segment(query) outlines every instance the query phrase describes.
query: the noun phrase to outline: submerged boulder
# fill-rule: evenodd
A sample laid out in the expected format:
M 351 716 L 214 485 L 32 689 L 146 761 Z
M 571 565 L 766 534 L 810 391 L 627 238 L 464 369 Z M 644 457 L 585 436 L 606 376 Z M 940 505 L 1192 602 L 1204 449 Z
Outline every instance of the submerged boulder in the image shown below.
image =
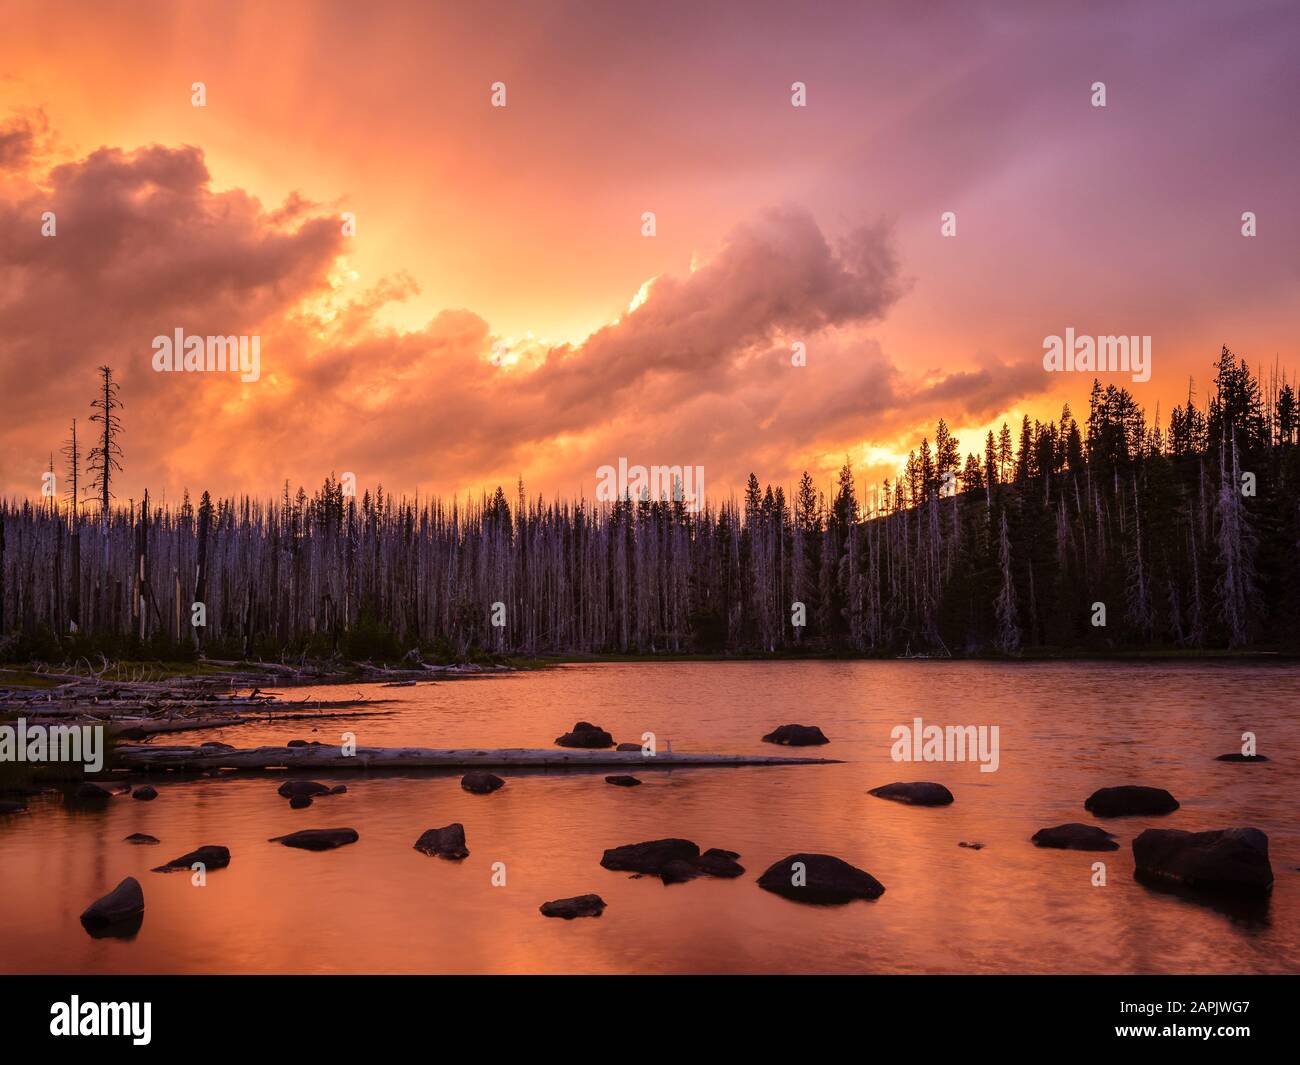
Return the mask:
M 587 749 L 602 749 L 614 746 L 614 740 L 610 733 L 596 726 L 584 721 L 579 721 L 574 726 L 572 730 L 556 738 L 555 743 L 563 747 Z
M 291 809 L 301 809 L 310 807 L 314 801 L 311 795 L 295 795 L 289 799 L 289 805 Z
M 1119 849 L 1119 844 L 1115 842 L 1112 834 L 1098 827 L 1079 823 L 1069 823 L 1040 830 L 1030 839 L 1037 847 L 1083 851 L 1113 851 Z
M 111 892 L 91 903 L 80 917 L 81 924 L 92 933 L 116 929 L 129 935 L 139 928 L 144 908 L 143 892 L 140 883 L 133 877 L 126 877 Z
M 1216 757 L 1216 761 L 1249 763 L 1264 762 L 1270 761 L 1267 757 L 1262 755 L 1248 755 L 1237 752 L 1224 754 Z
M 1268 855 L 1268 839 L 1265 833 L 1252 826 L 1193 833 L 1174 829 L 1147 829 L 1134 839 L 1132 844 L 1137 874 L 1155 879 L 1174 882 L 1195 888 L 1238 891 L 1248 893 L 1264 893 L 1270 890 L 1274 879 Z
M 629 753 L 636 752 L 643 752 L 643 744 L 627 742 L 625 743 L 619 743 L 616 747 L 616 751 Z
M 884 893 L 885 887 L 868 873 L 834 856 L 812 853 L 795 853 L 771 865 L 757 880 L 761 888 L 798 902 L 829 905 L 843 904 L 855 899 L 874 900 Z
M 20 813 L 26 811 L 27 807 L 24 802 L 15 800 L 0 800 L 0 815 Z
M 461 780 L 461 786 L 464 790 L 476 794 L 487 794 L 499 789 L 505 785 L 505 780 L 489 772 L 483 771 L 471 771 L 463 776 Z
M 787 724 L 778 727 L 762 737 L 763 742 L 792 746 L 809 746 L 826 744 L 830 742 L 819 727 L 796 724 Z
M 150 845 L 159 844 L 160 840 L 156 837 L 145 833 L 134 833 L 124 838 L 124 841 L 133 844 Z
M 869 795 L 913 805 L 928 806 L 938 806 L 951 804 L 954 800 L 952 793 L 943 785 L 932 782 L 896 782 L 869 790 Z
M 632 787 L 640 785 L 643 782 L 634 776 L 626 775 L 611 775 L 604 778 L 607 784 L 623 787 Z
M 169 872 L 189 869 L 196 863 L 200 863 L 208 870 L 224 868 L 230 864 L 230 850 L 223 846 L 205 845 L 153 869 L 152 872 Z
M 317 851 L 332 849 L 359 841 L 359 835 L 356 830 L 349 828 L 330 828 L 302 830 L 278 837 L 271 838 L 268 842 L 278 842 L 287 847 Z
M 157 798 L 158 793 L 154 787 L 146 784 L 136 788 L 130 793 L 133 799 L 144 801 L 151 801 Z
M 588 894 L 574 897 L 546 902 L 538 908 L 545 917 L 555 917 L 570 920 L 581 917 L 600 917 L 607 904 L 597 894 Z
M 1158 815 L 1167 814 L 1179 809 L 1179 804 L 1169 792 L 1162 789 L 1143 786 L 1120 786 L 1098 789 L 1084 802 L 1084 809 L 1099 817 Z
M 442 828 L 432 828 L 425 831 L 414 844 L 414 848 L 427 855 L 456 860 L 462 859 L 468 856 L 464 828 L 461 823 L 453 823 Z

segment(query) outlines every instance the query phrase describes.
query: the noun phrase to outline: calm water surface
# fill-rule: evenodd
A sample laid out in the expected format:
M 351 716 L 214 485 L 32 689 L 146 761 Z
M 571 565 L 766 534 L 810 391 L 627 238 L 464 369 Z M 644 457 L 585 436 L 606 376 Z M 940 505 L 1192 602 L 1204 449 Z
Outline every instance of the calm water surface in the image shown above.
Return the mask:
M 641 771 L 641 788 L 612 788 L 599 773 L 504 773 L 508 786 L 489 797 L 462 792 L 458 775 L 323 773 L 313 779 L 347 783 L 349 792 L 294 811 L 276 793 L 280 775 L 173 783 L 161 779 L 154 803 L 115 798 L 103 812 L 69 813 L 57 796 L 35 800 L 28 814 L 0 819 L 0 970 L 11 972 L 571 972 L 590 973 L 695 972 L 1300 972 L 1299 667 L 1285 666 L 895 662 L 586 664 L 498 679 L 363 690 L 393 700 L 390 714 L 347 723 L 362 745 L 545 746 L 580 718 L 600 724 L 624 742 L 651 730 L 679 751 L 780 753 L 758 739 L 777 723 L 818 723 L 834 742 L 814 752 L 846 760 L 841 765 Z M 1268 904 L 1244 911 L 1156 892 L 1134 881 L 1130 842 L 1145 826 L 1196 830 L 1252 824 L 1268 833 L 1276 884 Z M 1081 803 L 1097 787 L 1129 783 L 1167 787 L 1183 805 L 1167 818 L 1107 821 L 1123 849 L 1101 855 L 1036 849 L 1028 839 L 1039 827 L 1090 819 Z M 871 872 L 887 889 L 881 900 L 831 908 L 803 906 L 763 892 L 753 881 L 769 864 L 797 850 L 831 853 Z M 740 852 L 746 877 L 667 886 L 599 867 L 606 847 L 668 836 Z M 1000 726 L 1001 767 L 892 763 L 890 729 L 918 715 L 928 723 Z M 131 941 L 92 940 L 77 923 L 80 910 L 128 874 L 142 881 L 147 902 L 143 928 Z M 216 739 L 242 746 L 304 738 L 336 743 L 345 723 L 321 720 L 254 725 L 175 737 L 174 743 Z M 945 782 L 957 800 L 947 809 L 916 809 L 870 797 L 866 789 L 891 781 L 926 779 Z M 149 868 L 203 844 L 227 845 L 233 862 L 194 888 L 187 874 L 152 874 Z M 296 852 L 266 840 L 301 827 L 356 827 L 361 842 L 329 853 Z M 463 821 L 471 856 L 459 864 L 425 856 L 411 847 L 423 829 Z M 591 891 L 609 904 L 601 919 L 547 920 L 536 911 L 542 901 Z M 1257 733 L 1267 765 L 1217 763 L 1247 730 Z M 160 847 L 122 843 L 132 831 L 158 836 Z M 351 696 L 354 686 L 308 689 L 326 698 Z M 1092 863 L 1107 865 L 1107 885 L 1092 886 Z M 492 886 L 493 863 L 504 863 L 506 884 Z

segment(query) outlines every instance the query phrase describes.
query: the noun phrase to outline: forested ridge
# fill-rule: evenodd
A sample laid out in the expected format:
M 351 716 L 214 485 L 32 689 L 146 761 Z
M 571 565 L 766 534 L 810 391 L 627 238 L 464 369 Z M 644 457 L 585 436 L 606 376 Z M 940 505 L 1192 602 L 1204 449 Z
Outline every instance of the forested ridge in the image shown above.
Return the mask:
M 113 655 L 331 656 L 397 659 L 411 652 L 454 658 L 473 654 L 688 653 L 1003 654 L 1140 649 L 1300 648 L 1300 428 L 1294 386 L 1275 374 L 1264 382 L 1225 347 L 1205 402 L 1192 394 L 1164 420 L 1149 417 L 1126 390 L 1094 382 L 1082 424 L 1067 407 L 1049 424 L 1025 420 L 964 451 L 941 419 L 894 481 L 860 488 L 847 461 L 828 497 L 806 472 L 791 494 L 750 477 L 744 498 L 692 513 L 679 501 L 640 499 L 598 504 L 528 498 L 521 483 L 513 505 L 501 488 L 476 504 L 348 494 L 332 475 L 314 495 L 285 488 L 278 500 L 186 498 L 175 508 L 115 500 L 110 488 L 121 458 L 116 390 L 106 369 L 96 403 L 97 444 L 83 472 L 74 432 L 67 454 L 72 496 L 0 503 L 0 653 L 12 659 Z M 98 493 L 94 506 L 77 495 L 79 482 Z

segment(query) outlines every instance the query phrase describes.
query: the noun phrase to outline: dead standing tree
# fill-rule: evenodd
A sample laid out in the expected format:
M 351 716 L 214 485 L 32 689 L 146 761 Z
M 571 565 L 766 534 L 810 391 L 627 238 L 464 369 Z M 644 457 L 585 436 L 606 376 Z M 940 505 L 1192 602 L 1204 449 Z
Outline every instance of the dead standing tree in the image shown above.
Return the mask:
M 68 606 L 70 630 L 74 632 L 81 626 L 80 603 L 80 584 L 81 576 L 80 553 L 80 523 L 79 490 L 80 459 L 75 418 L 72 419 L 70 440 L 63 450 L 67 463 L 67 473 L 69 484 L 69 496 L 71 533 L 70 538 L 70 564 Z

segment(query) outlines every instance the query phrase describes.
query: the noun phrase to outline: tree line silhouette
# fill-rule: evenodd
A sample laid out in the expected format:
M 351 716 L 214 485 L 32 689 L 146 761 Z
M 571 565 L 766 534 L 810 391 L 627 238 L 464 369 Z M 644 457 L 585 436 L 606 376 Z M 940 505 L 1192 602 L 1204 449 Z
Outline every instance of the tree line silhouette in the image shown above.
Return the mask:
M 903 471 L 862 498 L 847 460 L 828 497 L 806 472 L 791 496 L 750 476 L 743 498 L 692 514 L 679 500 L 624 499 L 612 504 L 527 498 L 521 481 L 513 507 L 501 488 L 475 503 L 348 494 L 332 474 L 313 495 L 287 486 L 276 500 L 186 498 L 178 508 L 114 503 L 111 484 L 121 465 L 119 395 L 107 367 L 94 405 L 98 438 L 83 479 L 74 423 L 68 448 L 70 498 L 0 502 L 0 655 L 12 659 L 66 659 L 82 655 L 400 658 L 412 653 L 447 659 L 489 654 L 623 653 L 969 655 L 1176 649 L 1300 648 L 1300 426 L 1294 386 L 1274 373 L 1266 384 L 1224 346 L 1206 404 L 1198 406 L 1192 390 L 1162 428 L 1125 389 L 1094 382 L 1082 426 L 1065 406 L 1057 422 L 1022 421 L 1016 443 L 1007 424 L 965 457 L 943 419 L 909 456 Z M 86 480 L 98 496 L 92 513 L 76 495 Z

